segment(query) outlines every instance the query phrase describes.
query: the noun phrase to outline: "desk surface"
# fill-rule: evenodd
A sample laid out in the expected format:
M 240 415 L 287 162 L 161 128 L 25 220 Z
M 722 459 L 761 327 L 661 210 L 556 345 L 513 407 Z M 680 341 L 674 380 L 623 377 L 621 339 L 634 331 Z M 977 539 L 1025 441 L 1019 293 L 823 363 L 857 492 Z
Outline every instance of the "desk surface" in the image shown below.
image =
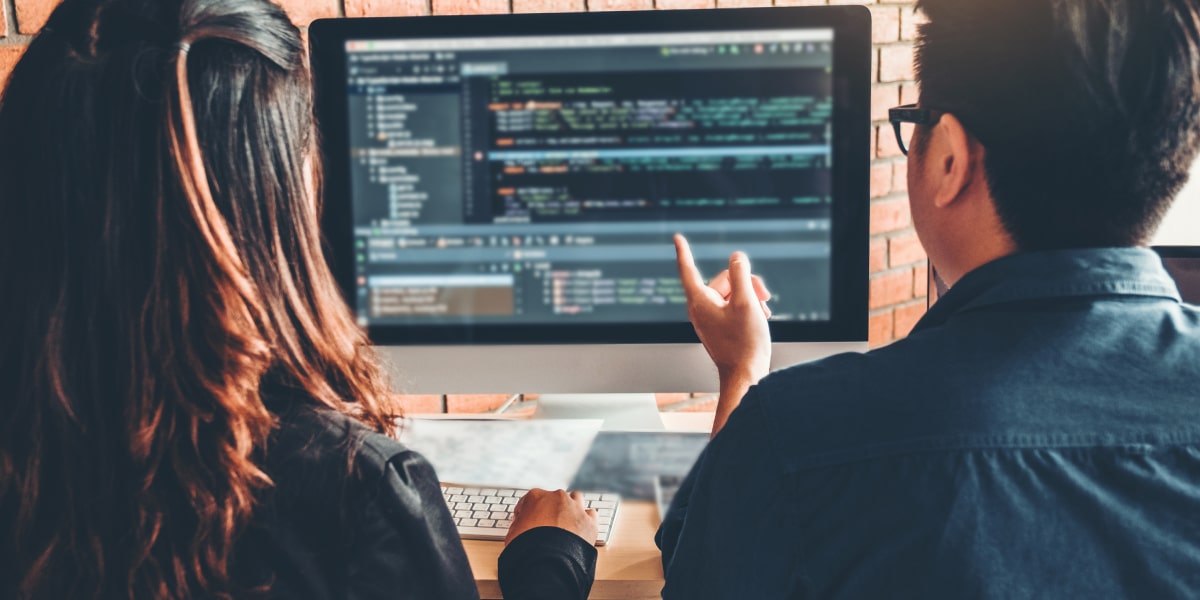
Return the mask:
M 654 537 L 660 522 L 657 508 L 654 502 L 623 500 L 620 507 L 614 529 L 608 545 L 598 548 L 597 574 L 590 597 L 594 600 L 637 600 L 659 598 L 664 581 L 660 553 L 654 542 Z M 497 577 L 497 560 L 503 548 L 503 542 L 463 540 L 481 597 L 485 599 L 502 599 Z M 662 417 L 666 428 L 673 431 L 710 431 L 714 417 L 713 413 L 664 413 Z

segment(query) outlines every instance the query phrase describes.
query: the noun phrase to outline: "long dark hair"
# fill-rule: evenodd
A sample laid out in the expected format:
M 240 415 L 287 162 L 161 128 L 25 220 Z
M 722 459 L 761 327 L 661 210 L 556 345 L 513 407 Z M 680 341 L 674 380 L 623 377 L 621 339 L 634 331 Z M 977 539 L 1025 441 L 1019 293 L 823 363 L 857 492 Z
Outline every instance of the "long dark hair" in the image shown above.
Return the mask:
M 121 596 L 144 598 L 227 597 L 236 592 L 229 565 L 234 542 L 252 514 L 256 493 L 272 483 L 257 464 L 276 418 L 263 406 L 263 390 L 355 415 L 379 432 L 387 430 L 388 389 L 325 264 L 321 251 L 315 191 L 319 181 L 309 82 L 300 35 L 280 8 L 264 0 L 64 0 L 15 68 L 0 103 L 0 394 L 0 596 L 89 598 Z

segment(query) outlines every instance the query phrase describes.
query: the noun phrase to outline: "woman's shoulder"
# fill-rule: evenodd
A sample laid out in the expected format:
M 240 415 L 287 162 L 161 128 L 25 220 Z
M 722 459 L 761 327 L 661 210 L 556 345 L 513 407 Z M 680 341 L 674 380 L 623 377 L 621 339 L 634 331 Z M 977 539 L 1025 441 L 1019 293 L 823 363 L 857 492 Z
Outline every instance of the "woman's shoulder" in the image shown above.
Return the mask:
M 355 472 L 361 477 L 381 474 L 384 467 L 389 463 L 401 460 L 424 460 L 393 438 L 375 431 L 350 415 L 328 408 L 298 403 L 277 412 L 278 426 L 268 446 L 267 454 L 268 462 L 281 466 L 302 465 L 307 469 L 319 469 L 323 463 L 339 469 L 342 473 Z

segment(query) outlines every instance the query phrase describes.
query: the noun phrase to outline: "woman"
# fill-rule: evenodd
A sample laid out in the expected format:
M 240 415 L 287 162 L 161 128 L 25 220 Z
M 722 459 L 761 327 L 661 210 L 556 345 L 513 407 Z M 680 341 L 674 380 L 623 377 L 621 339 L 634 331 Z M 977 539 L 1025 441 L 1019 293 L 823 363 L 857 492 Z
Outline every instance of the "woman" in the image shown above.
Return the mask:
M 319 180 L 309 81 L 299 34 L 280 9 L 264 0 L 65 0 L 16 66 L 0 104 L 0 277 L 0 516 L 0 598 L 477 597 L 469 566 L 430 465 L 386 436 L 396 412 L 380 370 L 342 300 L 321 255 L 315 191 Z M 522 503 L 501 563 L 502 586 L 510 597 L 583 597 L 594 571 L 595 517 L 562 492 L 530 494 Z

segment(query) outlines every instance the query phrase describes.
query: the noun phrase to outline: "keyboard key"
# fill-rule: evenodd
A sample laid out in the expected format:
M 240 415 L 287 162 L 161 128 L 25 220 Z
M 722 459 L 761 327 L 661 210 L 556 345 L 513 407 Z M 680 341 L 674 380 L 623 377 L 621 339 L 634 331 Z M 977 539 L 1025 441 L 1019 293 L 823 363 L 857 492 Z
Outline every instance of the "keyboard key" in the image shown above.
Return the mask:
M 492 513 L 485 511 L 476 511 L 472 514 L 472 518 L 477 519 L 482 519 L 495 518 L 491 517 Z
M 496 496 L 507 497 L 513 496 L 513 490 L 509 489 L 498 490 Z
M 506 505 L 516 505 L 520 498 L 512 497 L 502 497 L 502 503 Z
M 471 509 L 475 511 L 485 511 L 489 510 L 490 505 L 480 502 L 482 503 L 477 503 L 472 505 Z
M 466 502 L 461 502 L 455 504 L 453 508 L 456 510 L 473 510 L 473 504 Z
M 443 493 L 449 495 L 453 495 L 462 494 L 464 488 L 454 487 L 450 487 L 446 488 L 443 488 Z
M 603 494 L 599 500 L 605 501 L 616 502 L 620 500 L 620 496 L 616 494 Z
M 454 513 L 455 518 L 470 518 L 472 515 L 472 511 L 468 510 L 459 510 Z
M 597 515 L 601 517 L 607 516 L 611 516 L 613 513 L 613 509 L 609 508 L 599 508 L 601 509 L 596 509 Z
M 481 495 L 472 495 L 467 497 L 467 501 L 473 503 L 484 503 L 485 497 Z
M 476 488 L 464 488 L 461 493 L 469 496 L 474 495 L 480 495 L 480 489 Z
M 464 519 L 459 525 L 466 527 L 472 527 L 477 526 L 477 519 Z
M 494 495 L 485 497 L 485 502 L 492 504 L 497 504 L 501 502 L 501 497 Z
M 602 500 L 602 495 L 598 493 L 584 493 L 583 496 L 585 500 Z
M 491 512 L 490 518 L 494 520 L 504 520 L 509 518 L 509 513 L 505 511 L 500 511 L 496 512 Z
M 498 490 L 490 488 L 486 489 L 481 489 L 479 494 L 485 496 L 495 496 Z
M 595 501 L 590 504 L 590 508 L 600 509 L 601 508 L 614 508 L 616 505 L 616 503 L 611 501 Z
M 511 512 L 511 505 L 499 504 L 493 504 L 489 506 L 489 510 L 494 512 L 496 511 Z
M 490 519 L 478 520 L 478 526 L 483 527 L 490 528 L 495 526 L 496 521 Z
M 457 503 L 460 502 L 466 502 L 468 497 L 460 494 L 457 494 L 450 497 L 449 501 Z
M 507 530 L 512 524 L 512 520 L 497 520 L 495 526 L 500 529 Z

